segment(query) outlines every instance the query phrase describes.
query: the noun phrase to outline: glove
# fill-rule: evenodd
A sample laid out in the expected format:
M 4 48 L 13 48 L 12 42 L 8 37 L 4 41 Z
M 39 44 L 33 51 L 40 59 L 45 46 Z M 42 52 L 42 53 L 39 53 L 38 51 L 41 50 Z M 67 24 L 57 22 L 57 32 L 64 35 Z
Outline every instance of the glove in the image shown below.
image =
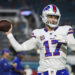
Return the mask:
M 59 41 L 57 42 L 66 43 L 67 43 L 66 38 L 66 36 L 60 35 L 55 35 L 54 39 L 55 38 L 57 40 Z

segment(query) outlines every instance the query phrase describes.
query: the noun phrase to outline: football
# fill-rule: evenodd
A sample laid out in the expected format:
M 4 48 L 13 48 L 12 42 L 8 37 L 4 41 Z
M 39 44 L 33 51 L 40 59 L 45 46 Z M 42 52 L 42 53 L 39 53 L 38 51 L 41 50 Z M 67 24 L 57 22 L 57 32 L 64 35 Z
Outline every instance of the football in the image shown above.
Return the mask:
M 4 32 L 8 32 L 11 27 L 11 23 L 12 24 L 10 21 L 6 20 L 0 20 L 0 31 Z

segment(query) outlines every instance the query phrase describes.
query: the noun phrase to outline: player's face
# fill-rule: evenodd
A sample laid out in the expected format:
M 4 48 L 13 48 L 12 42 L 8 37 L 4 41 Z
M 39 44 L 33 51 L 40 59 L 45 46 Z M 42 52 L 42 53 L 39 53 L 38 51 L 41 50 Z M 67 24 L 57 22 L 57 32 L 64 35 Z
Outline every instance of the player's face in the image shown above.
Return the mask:
M 58 18 L 58 16 L 52 15 L 47 15 L 48 22 L 51 24 L 57 24 Z
M 19 58 L 22 59 L 23 59 L 24 55 L 19 55 Z
M 9 53 L 7 52 L 6 52 L 3 54 L 7 57 L 9 57 Z

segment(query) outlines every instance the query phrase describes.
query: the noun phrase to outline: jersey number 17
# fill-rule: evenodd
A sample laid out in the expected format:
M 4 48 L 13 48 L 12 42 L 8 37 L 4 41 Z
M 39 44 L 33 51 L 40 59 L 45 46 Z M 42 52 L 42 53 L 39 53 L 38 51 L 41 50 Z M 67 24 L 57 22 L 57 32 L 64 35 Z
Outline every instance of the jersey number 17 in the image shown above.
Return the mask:
M 57 45 L 54 52 L 53 51 L 53 56 L 57 56 L 60 55 L 60 51 L 61 43 L 60 43 L 56 40 L 51 40 L 52 45 L 53 44 L 57 44 Z M 50 42 L 46 41 L 42 44 L 45 46 L 46 53 L 45 54 L 46 58 L 48 56 L 52 56 L 52 52 L 50 52 L 49 43 Z

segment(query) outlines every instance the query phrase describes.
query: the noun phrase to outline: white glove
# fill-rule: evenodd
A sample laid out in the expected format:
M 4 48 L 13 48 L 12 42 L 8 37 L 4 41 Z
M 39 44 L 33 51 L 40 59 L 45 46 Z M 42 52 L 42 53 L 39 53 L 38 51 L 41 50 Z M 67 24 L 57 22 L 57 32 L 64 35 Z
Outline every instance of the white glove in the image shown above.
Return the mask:
M 68 43 L 66 41 L 66 36 L 60 35 L 55 35 L 55 39 L 59 41 L 58 42 L 64 43 Z

